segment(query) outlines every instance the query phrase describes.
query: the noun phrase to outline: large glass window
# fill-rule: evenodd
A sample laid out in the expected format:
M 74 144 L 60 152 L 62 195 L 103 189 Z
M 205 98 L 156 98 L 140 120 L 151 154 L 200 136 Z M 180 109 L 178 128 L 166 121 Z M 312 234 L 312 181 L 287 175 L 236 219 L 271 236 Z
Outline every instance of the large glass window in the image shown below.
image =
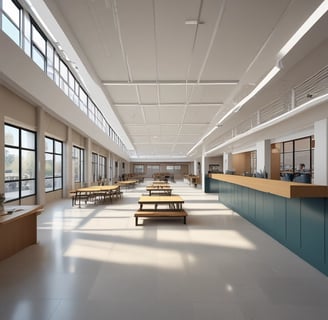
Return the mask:
M 15 1 L 9 0 L 2 0 L 2 7 L 3 11 L 2 16 L 1 22 L 2 20 L 2 30 L 18 45 L 20 45 L 20 16 L 21 10 L 19 6 Z
M 47 137 L 45 139 L 45 191 L 48 192 L 62 189 L 63 183 L 63 142 Z
M 313 166 L 312 168 L 314 151 L 313 147 L 314 143 L 313 137 L 306 137 L 300 139 L 288 141 L 281 143 L 280 165 L 281 171 L 281 176 L 289 180 L 293 180 L 301 174 L 304 176 L 306 173 L 308 180 L 313 177 Z M 300 181 L 300 178 L 296 179 Z
M 16 200 L 28 196 L 35 195 L 36 191 L 36 136 L 35 132 L 7 124 L 5 126 L 5 195 L 6 201 Z
M 72 156 L 73 162 L 74 183 L 79 183 L 84 182 L 84 150 L 76 146 L 73 146 Z
M 99 155 L 99 178 L 103 180 L 104 179 L 105 179 L 107 175 L 106 164 L 106 157 Z

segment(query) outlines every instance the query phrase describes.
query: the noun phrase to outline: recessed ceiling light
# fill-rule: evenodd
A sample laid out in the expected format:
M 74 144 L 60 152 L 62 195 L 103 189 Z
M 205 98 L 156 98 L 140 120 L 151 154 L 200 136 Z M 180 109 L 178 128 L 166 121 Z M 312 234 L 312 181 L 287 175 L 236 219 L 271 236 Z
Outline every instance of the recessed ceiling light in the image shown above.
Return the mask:
M 185 20 L 185 24 L 188 25 L 198 25 L 203 24 L 205 23 L 196 19 L 191 19 L 189 20 Z

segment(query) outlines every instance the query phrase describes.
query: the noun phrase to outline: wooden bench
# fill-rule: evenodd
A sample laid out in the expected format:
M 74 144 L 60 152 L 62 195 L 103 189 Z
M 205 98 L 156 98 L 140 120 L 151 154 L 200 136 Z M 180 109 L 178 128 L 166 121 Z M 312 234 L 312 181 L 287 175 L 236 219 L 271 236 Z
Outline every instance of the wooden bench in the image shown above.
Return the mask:
M 137 226 L 141 224 L 138 224 L 138 219 L 139 217 L 146 218 L 144 217 L 151 218 L 155 218 L 172 217 L 177 218 L 182 217 L 183 219 L 184 224 L 186 224 L 186 219 L 187 215 L 188 215 L 186 211 L 182 210 L 158 210 L 152 211 L 142 210 L 138 210 L 135 214 L 135 225 Z

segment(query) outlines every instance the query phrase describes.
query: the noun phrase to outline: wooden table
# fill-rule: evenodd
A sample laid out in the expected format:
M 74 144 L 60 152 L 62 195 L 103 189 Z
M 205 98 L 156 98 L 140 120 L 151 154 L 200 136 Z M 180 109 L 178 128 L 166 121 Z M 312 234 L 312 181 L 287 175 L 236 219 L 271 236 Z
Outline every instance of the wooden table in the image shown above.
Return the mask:
M 147 186 L 146 189 L 149 193 L 149 196 L 152 196 L 152 194 L 162 194 L 166 195 L 171 196 L 172 190 L 172 188 L 168 186 Z
M 184 201 L 180 196 L 174 195 L 176 196 L 141 196 L 138 202 L 141 208 L 135 213 L 135 225 L 138 226 L 138 218 L 167 218 L 165 217 L 174 218 L 183 218 L 184 225 L 186 222 L 187 212 L 181 208 Z M 170 208 L 158 210 L 158 204 L 168 204 Z M 143 205 L 148 205 L 153 203 L 155 207 L 154 210 L 150 209 L 144 209 Z
M 0 234 L 1 238 L 0 245 L 0 261 L 8 257 L 9 257 L 28 246 L 37 243 L 37 216 L 43 211 L 43 207 L 39 205 L 31 205 L 21 206 L 5 206 L 5 212 L 11 212 L 13 213 L 1 214 L 0 217 Z
M 94 204 L 99 200 L 106 200 L 107 197 L 111 200 L 114 195 L 120 195 L 120 186 L 118 185 L 107 185 L 105 186 L 93 186 L 81 188 L 71 191 L 72 197 L 72 205 L 78 204 L 80 208 L 81 206 L 81 201 L 85 201 L 85 203 L 86 203 L 91 200 Z
M 128 180 L 124 181 L 117 181 L 116 184 L 120 186 L 128 188 L 132 187 L 136 187 L 135 186 L 138 181 L 136 180 Z
M 173 210 L 182 210 L 182 205 L 184 201 L 180 196 L 176 195 L 172 196 L 142 196 L 140 197 L 138 202 L 140 206 L 140 210 L 143 210 L 143 205 L 155 204 L 154 205 L 154 209 L 157 210 L 158 206 L 164 204 L 168 204 L 170 209 Z

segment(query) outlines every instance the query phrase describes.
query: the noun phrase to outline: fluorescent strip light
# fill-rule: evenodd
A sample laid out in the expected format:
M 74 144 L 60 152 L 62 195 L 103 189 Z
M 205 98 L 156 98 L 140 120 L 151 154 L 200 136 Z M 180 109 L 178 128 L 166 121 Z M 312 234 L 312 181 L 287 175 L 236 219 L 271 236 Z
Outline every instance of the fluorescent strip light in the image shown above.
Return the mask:
M 188 155 L 193 151 L 201 144 L 203 143 L 205 139 L 213 133 L 218 127 L 219 126 L 216 126 L 214 127 L 206 134 L 199 140 L 197 144 L 193 146 L 193 148 L 188 151 L 187 155 Z
M 238 112 L 245 103 L 246 103 L 260 91 L 280 70 L 280 66 L 274 66 L 271 70 L 262 80 L 254 89 L 251 93 L 244 98 L 237 104 L 227 113 L 219 120 L 218 124 L 220 124 L 228 117 L 234 112 Z
M 134 85 L 142 86 L 146 86 L 151 85 L 149 86 L 162 85 L 173 85 L 177 86 L 179 85 L 183 86 L 190 85 L 198 85 L 202 86 L 209 85 L 207 86 L 214 85 L 234 85 L 238 84 L 239 80 L 224 80 L 202 81 L 193 80 L 187 81 L 189 80 L 185 81 L 135 81 L 131 82 L 125 81 L 103 81 L 102 84 L 106 86 L 136 86 Z
M 204 24 L 204 22 L 194 19 L 189 19 L 191 20 L 185 20 L 185 25 L 197 25 Z
M 280 59 L 286 55 L 300 40 L 313 26 L 328 10 L 328 0 L 324 0 L 321 4 L 310 16 L 297 31 L 287 42 L 281 49 L 278 56 Z

